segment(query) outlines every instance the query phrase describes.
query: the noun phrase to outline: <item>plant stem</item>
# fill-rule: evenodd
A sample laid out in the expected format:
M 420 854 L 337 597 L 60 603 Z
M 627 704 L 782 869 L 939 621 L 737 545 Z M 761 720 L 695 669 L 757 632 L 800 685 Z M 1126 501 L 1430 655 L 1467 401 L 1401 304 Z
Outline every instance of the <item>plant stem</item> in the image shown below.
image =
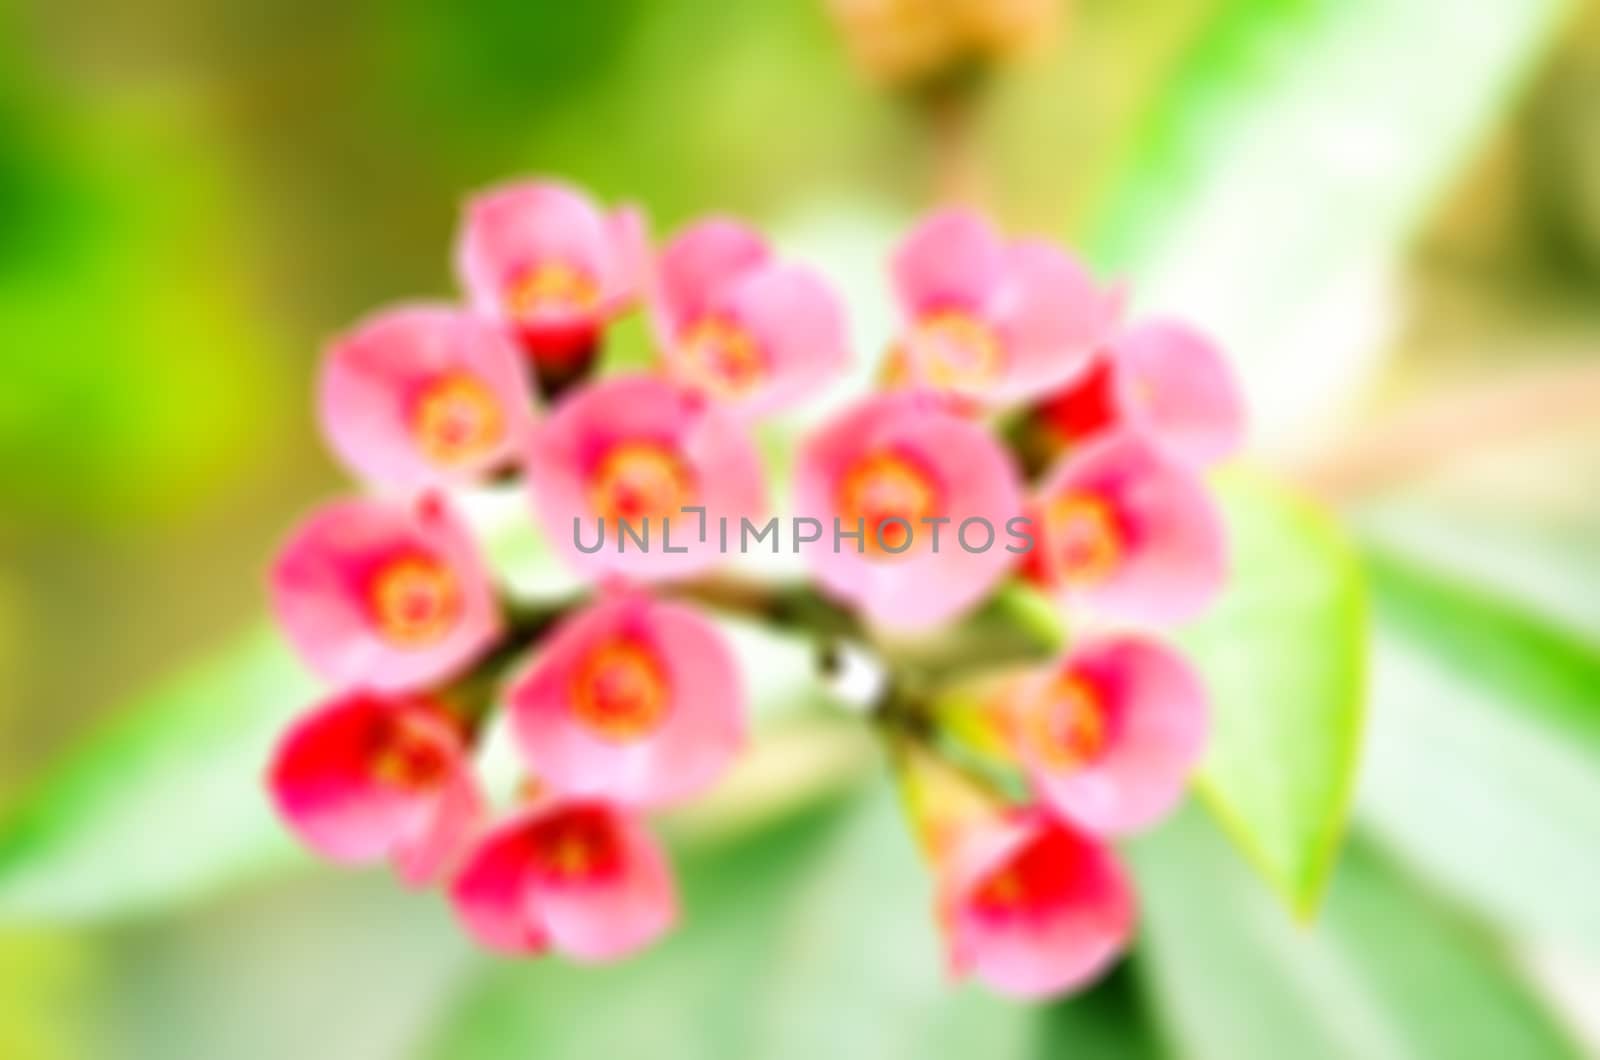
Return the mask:
M 933 199 L 939 203 L 959 203 L 978 206 L 986 199 L 982 170 L 974 143 L 975 103 L 981 84 L 976 81 L 963 81 L 929 92 L 919 101 L 932 153 Z

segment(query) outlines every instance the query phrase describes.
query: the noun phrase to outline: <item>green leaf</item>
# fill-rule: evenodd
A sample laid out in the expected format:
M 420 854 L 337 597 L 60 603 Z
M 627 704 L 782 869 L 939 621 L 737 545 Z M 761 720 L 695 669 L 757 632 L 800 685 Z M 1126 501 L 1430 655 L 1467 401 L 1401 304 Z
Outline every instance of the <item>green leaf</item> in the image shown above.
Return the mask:
M 1409 238 L 1510 98 L 1571 3 L 1562 0 L 1245 0 L 1230 0 L 1205 31 L 1142 124 L 1126 167 L 1089 238 L 1091 256 L 1103 266 L 1130 274 L 1140 302 L 1196 319 L 1218 335 L 1241 368 L 1261 442 L 1302 440 L 1306 423 L 1363 382 L 1388 324 L 1390 274 Z
M 1358 754 L 1363 711 L 1366 622 L 1363 586 L 1357 559 L 1334 524 L 1324 514 L 1258 479 L 1231 475 L 1218 481 L 1229 529 L 1234 569 L 1224 597 L 1205 617 L 1182 633 L 1181 640 L 1204 675 L 1213 703 L 1212 735 L 1198 783 L 1208 802 L 1253 863 L 1301 916 L 1312 914 L 1334 861 L 1350 801 Z
M 1519 982 L 1502 955 L 1477 928 L 1436 898 L 1400 876 L 1368 843 L 1352 841 L 1329 894 L 1325 915 L 1313 929 L 1283 919 L 1265 891 L 1231 859 L 1214 827 L 1200 814 L 1187 811 L 1132 847 L 1146 911 L 1139 963 L 1172 1037 L 1193 1060 L 1321 1060 L 1449 1057 L 1453 1060 L 1577 1057 L 1578 1049 Z
M 1361 818 L 1396 854 L 1444 889 L 1519 934 L 1600 954 L 1600 871 L 1593 857 L 1596 822 L 1600 820 L 1600 647 L 1559 625 L 1476 586 L 1460 584 L 1392 553 L 1370 551 L 1379 635 L 1374 674 L 1373 716 L 1361 802 Z
M 1600 646 L 1479 587 L 1435 573 L 1427 567 L 1370 547 L 1365 556 L 1381 630 L 1414 645 L 1464 675 L 1483 693 L 1504 706 L 1550 728 L 1556 735 L 1582 749 L 1600 766 Z
M 553 961 L 494 965 L 463 995 L 426 1054 L 458 1060 L 522 1054 L 548 1058 L 647 1055 L 658 1060 L 712 1056 L 828 1057 L 832 1060 L 1037 1055 L 1136 1057 L 1156 1055 L 1147 1018 L 1122 977 L 1074 1001 L 1044 1009 L 1001 1001 L 973 988 L 953 989 L 945 977 L 931 906 L 931 890 L 892 802 L 879 790 L 866 802 L 814 812 L 738 845 L 683 859 L 683 922 L 675 935 L 640 957 L 611 968 L 581 969 Z
M 260 776 L 280 726 L 315 695 L 314 685 L 274 634 L 255 632 L 159 692 L 132 706 L 35 784 L 0 823 L 0 919 L 72 920 L 145 910 L 196 897 L 290 860 L 292 852 L 264 797 Z

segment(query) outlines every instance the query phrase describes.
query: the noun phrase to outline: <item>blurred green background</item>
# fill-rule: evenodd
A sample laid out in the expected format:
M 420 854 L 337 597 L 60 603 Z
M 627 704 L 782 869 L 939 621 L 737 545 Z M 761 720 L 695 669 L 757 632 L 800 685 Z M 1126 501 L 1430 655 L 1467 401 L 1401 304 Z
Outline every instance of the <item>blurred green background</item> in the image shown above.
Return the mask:
M 1375 677 L 1354 840 L 1319 928 L 1297 928 L 1192 811 L 1134 857 L 1148 892 L 1151 947 L 1087 999 L 1034 1015 L 940 986 L 932 926 L 905 841 L 883 812 L 826 804 L 687 859 L 692 922 L 659 955 L 603 974 L 484 963 L 457 937 L 440 905 L 371 873 L 273 872 L 85 918 L 15 917 L 0 925 L 0 1057 L 371 1057 L 619 1054 L 909 1056 L 945 1055 L 1464 1056 L 1576 1055 L 1600 1047 L 1600 182 L 1600 4 L 1526 0 L 1069 0 L 1058 45 L 996 76 L 973 132 L 990 197 L 1009 225 L 1056 234 L 1131 281 L 1146 305 L 1185 310 L 1228 338 L 1256 405 L 1255 459 L 1341 510 L 1373 579 Z M 344 486 L 311 423 L 310 380 L 325 338 L 377 304 L 453 292 L 448 251 L 461 200 L 471 190 L 519 173 L 554 173 L 648 208 L 659 233 L 704 210 L 733 211 L 772 225 L 872 303 L 885 240 L 931 197 L 933 151 L 916 116 L 854 68 L 819 0 L 392 3 L 0 2 L 0 800 L 18 800 L 87 738 L 144 747 L 129 702 L 258 620 L 263 562 L 296 512 Z M 181 795 L 140 820 L 139 843 L 183 849 L 192 825 Z M 95 886 L 116 893 L 118 861 L 90 861 Z M 859 310 L 861 348 L 874 350 L 882 312 Z M 0 832 L 0 882 L 22 842 Z

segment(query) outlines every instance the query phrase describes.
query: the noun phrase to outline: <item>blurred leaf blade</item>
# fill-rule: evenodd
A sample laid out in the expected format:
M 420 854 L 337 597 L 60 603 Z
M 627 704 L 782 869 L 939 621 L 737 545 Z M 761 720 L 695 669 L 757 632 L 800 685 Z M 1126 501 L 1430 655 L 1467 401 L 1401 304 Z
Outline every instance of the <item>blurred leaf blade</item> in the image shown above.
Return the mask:
M 1430 1056 L 1491 1060 L 1505 1057 L 1576 1058 L 1580 1050 L 1518 979 L 1500 951 L 1471 923 L 1397 873 L 1369 843 L 1352 841 L 1318 925 L 1309 928 L 1286 922 L 1264 891 L 1230 858 L 1221 838 L 1203 816 L 1190 810 L 1132 846 L 1145 900 L 1145 928 L 1140 960 L 1172 1038 L 1195 1060 L 1387 1058 Z
M 1373 720 L 1361 798 L 1361 819 L 1403 860 L 1441 887 L 1505 927 L 1528 937 L 1600 954 L 1600 867 L 1593 856 L 1595 822 L 1600 820 L 1600 648 L 1562 625 L 1476 586 L 1457 582 L 1394 554 L 1370 549 L 1378 629 Z
M 37 781 L 0 822 L 0 919 L 79 920 L 153 909 L 198 896 L 291 860 L 293 851 L 272 813 L 261 787 L 261 773 L 280 725 L 315 696 L 314 685 L 276 635 L 262 628 L 249 634 L 147 698 L 134 704 Z
M 1489 691 L 1509 709 L 1524 712 L 1586 749 L 1600 767 L 1600 646 L 1480 587 L 1430 571 L 1426 566 L 1371 547 L 1364 551 L 1378 617 L 1386 626 L 1439 658 L 1471 672 L 1479 685 Z
M 1358 760 L 1365 691 L 1366 611 L 1361 573 L 1355 555 L 1328 517 L 1260 479 L 1239 475 L 1219 479 L 1235 566 L 1222 600 L 1179 638 L 1204 676 L 1212 701 L 1212 734 L 1198 784 L 1209 804 L 1254 864 L 1300 916 L 1312 914 L 1332 867 L 1344 829 Z
M 1132 275 L 1143 304 L 1195 319 L 1217 335 L 1239 363 L 1255 415 L 1258 440 L 1274 445 L 1304 440 L 1308 424 L 1364 381 L 1388 326 L 1390 271 L 1429 208 L 1487 133 L 1572 5 L 1568 0 L 1486 0 L 1466 6 L 1451 0 L 1230 0 L 1202 34 L 1143 122 L 1124 170 L 1089 233 L 1090 254 L 1102 267 Z

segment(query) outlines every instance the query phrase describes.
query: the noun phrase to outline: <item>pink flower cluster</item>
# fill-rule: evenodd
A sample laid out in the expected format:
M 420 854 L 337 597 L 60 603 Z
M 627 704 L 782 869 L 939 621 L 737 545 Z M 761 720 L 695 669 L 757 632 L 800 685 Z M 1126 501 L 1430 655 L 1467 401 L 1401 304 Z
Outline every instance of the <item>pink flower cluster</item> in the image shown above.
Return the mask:
M 851 359 L 843 304 L 816 271 L 781 258 L 754 230 L 724 217 L 698 222 L 655 251 L 637 210 L 605 213 L 581 192 L 554 182 L 528 182 L 489 191 L 470 202 L 456 253 L 465 305 L 408 305 L 371 316 L 328 348 L 318 406 L 330 447 L 370 491 L 320 508 L 291 533 L 270 574 L 274 613 L 304 662 L 336 691 L 290 726 L 269 768 L 269 789 L 285 821 L 314 851 L 339 862 L 389 861 L 407 882 L 444 887 L 468 932 L 493 950 L 609 961 L 651 943 L 676 920 L 673 874 L 646 820 L 715 786 L 746 741 L 746 700 L 737 658 L 693 590 L 730 558 L 709 525 L 766 518 L 771 500 L 752 426 L 821 394 Z M 901 244 L 889 272 L 906 320 L 874 392 L 836 413 L 801 443 L 786 512 L 856 532 L 847 548 L 825 539 L 804 552 L 814 589 L 893 662 L 893 645 L 931 627 L 951 628 L 1008 582 L 1024 580 L 1055 596 L 1079 636 L 1067 658 L 1002 682 L 993 711 L 1037 801 L 970 818 L 930 847 L 953 967 L 1018 996 L 1053 994 L 1090 979 L 1125 946 L 1133 920 L 1131 891 L 1107 840 L 1154 822 L 1177 801 L 1205 740 L 1205 693 L 1181 657 L 1143 629 L 1196 616 L 1223 583 L 1225 540 L 1200 473 L 1238 445 L 1242 411 L 1222 356 L 1196 332 L 1171 322 L 1122 325 L 1123 299 L 1049 242 L 1004 239 L 977 215 L 952 210 L 931 216 Z M 499 583 L 452 498 L 453 492 L 521 476 L 534 519 L 559 555 L 595 589 L 532 620 Z M 656 371 L 595 378 L 595 354 L 611 321 L 641 304 L 660 355 Z M 491 716 L 500 707 L 527 778 L 512 807 L 494 806 L 475 761 Z M 1029 477 L 994 421 L 1017 416 L 1051 439 L 1051 466 Z M 1032 548 L 972 547 L 967 523 L 1018 528 Z M 680 547 L 623 549 L 621 528 L 656 525 Z M 610 527 L 618 548 L 580 549 L 576 526 Z

